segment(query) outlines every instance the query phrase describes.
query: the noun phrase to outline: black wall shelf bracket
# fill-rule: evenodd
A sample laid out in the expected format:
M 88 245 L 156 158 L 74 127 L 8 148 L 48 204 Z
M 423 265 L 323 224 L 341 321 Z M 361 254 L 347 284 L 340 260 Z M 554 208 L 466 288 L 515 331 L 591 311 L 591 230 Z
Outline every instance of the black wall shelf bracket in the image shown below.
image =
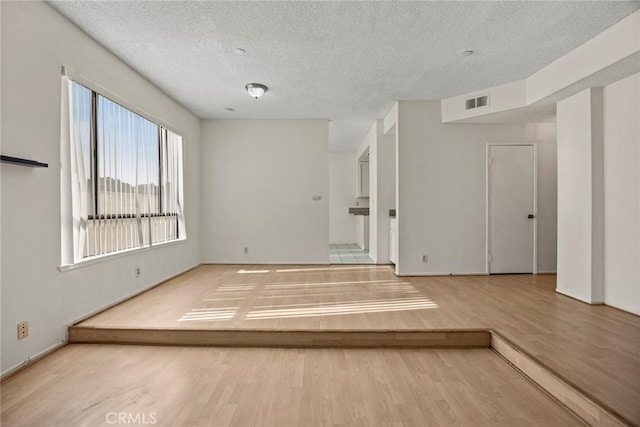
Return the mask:
M 33 160 L 1 155 L 0 160 L 3 163 L 8 163 L 13 164 L 30 167 L 40 167 L 47 168 L 49 164 L 43 163 Z

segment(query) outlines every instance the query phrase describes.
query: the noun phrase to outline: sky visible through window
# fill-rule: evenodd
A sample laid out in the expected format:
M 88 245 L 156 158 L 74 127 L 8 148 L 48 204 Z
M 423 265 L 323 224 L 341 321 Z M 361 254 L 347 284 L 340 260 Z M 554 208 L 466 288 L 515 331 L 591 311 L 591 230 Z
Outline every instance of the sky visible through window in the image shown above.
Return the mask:
M 115 206 L 112 200 L 114 194 L 133 194 L 137 185 L 138 194 L 146 195 L 142 211 L 159 212 L 159 179 L 160 175 L 158 125 L 138 115 L 103 96 L 97 95 L 97 151 L 98 202 L 100 213 L 135 213 L 134 203 L 118 203 L 118 212 L 111 212 Z M 91 144 L 91 105 L 92 91 L 73 81 L 73 109 L 75 132 L 81 137 L 84 174 L 89 189 L 93 188 Z M 88 200 L 88 211 L 93 212 L 93 200 Z

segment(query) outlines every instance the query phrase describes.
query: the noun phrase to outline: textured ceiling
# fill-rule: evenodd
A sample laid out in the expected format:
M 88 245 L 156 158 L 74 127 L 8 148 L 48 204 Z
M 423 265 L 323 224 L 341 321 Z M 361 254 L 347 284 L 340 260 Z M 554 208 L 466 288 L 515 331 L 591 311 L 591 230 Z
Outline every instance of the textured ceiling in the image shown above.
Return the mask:
M 330 137 L 332 150 L 354 150 L 376 118 L 382 118 L 397 100 L 429 100 L 453 96 L 526 77 L 594 36 L 640 7 L 639 1 L 614 2 L 274 2 L 131 2 L 58 1 L 50 3 L 95 39 L 201 118 L 268 119 L 330 119 Z M 251 99 L 243 88 L 250 81 L 266 84 L 270 91 L 260 100 Z M 233 53 L 236 47 L 246 49 L 244 56 Z M 467 48 L 476 52 L 470 56 L 460 55 Z M 236 112 L 224 111 L 231 106 Z

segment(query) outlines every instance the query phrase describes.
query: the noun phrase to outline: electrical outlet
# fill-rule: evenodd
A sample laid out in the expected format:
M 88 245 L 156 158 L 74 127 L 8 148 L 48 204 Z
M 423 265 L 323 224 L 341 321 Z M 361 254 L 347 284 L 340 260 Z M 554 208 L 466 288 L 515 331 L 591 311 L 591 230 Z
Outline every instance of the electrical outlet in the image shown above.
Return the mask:
M 422 258 L 422 263 L 427 263 L 428 261 L 428 257 L 427 255 L 423 255 Z
M 136 268 L 135 266 L 135 277 L 138 278 L 141 276 L 141 269 L 138 265 Z
M 244 247 L 243 252 L 245 254 L 249 254 L 249 247 Z
M 17 336 L 19 340 L 23 339 L 27 337 L 28 337 L 29 331 L 29 326 L 28 321 L 24 321 L 17 324 Z

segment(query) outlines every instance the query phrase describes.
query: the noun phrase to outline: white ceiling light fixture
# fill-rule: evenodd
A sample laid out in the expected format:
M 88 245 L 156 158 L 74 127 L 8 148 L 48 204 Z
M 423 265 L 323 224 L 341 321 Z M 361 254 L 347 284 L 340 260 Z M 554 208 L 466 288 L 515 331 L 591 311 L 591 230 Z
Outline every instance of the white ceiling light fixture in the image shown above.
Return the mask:
M 245 54 L 246 52 L 246 50 L 242 48 L 235 48 L 234 51 L 236 54 L 241 55 Z
M 257 99 L 261 97 L 265 94 L 268 89 L 265 85 L 257 83 L 250 83 L 245 86 L 245 88 L 249 94 L 253 97 Z

